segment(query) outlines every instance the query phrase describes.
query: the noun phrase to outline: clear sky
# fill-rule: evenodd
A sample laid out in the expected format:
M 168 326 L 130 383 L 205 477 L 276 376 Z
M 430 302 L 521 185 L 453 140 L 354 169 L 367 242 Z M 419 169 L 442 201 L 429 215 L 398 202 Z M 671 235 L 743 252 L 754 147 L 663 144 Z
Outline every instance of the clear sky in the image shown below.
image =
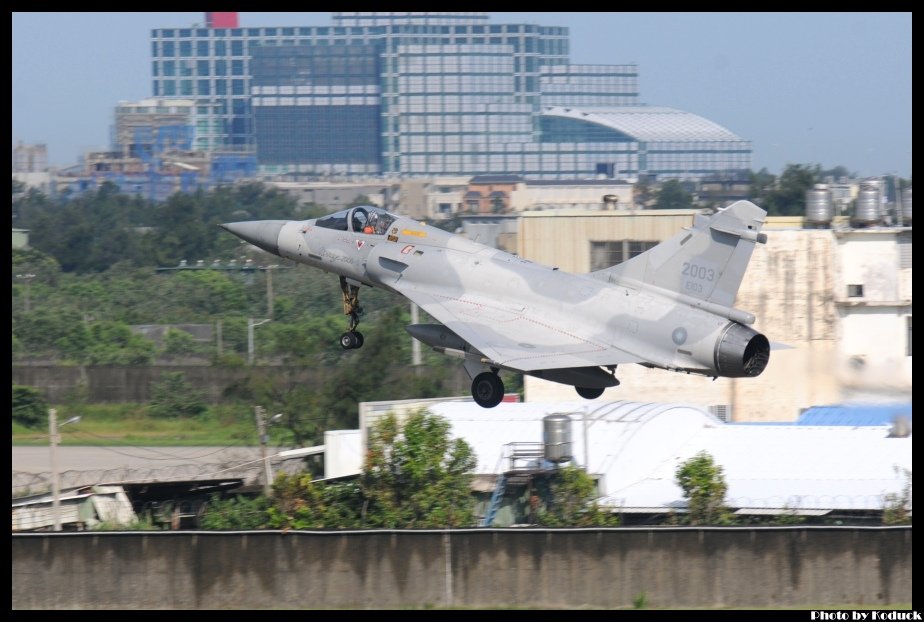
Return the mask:
M 491 23 L 534 23 L 569 27 L 572 63 L 638 64 L 641 101 L 645 104 L 671 106 L 701 115 L 754 142 L 753 167 L 777 174 L 789 163 L 820 164 L 826 168 L 842 165 L 864 176 L 892 173 L 911 177 L 912 13 L 491 13 Z M 204 23 L 204 13 L 135 12 L 131 13 L 54 13 L 12 13 L 12 141 L 47 144 L 52 165 L 72 165 L 85 150 L 107 147 L 114 106 L 120 100 L 135 101 L 151 95 L 150 30 L 162 27 L 185 27 Z M 242 27 L 331 25 L 330 13 L 242 13 L 239 18 Z

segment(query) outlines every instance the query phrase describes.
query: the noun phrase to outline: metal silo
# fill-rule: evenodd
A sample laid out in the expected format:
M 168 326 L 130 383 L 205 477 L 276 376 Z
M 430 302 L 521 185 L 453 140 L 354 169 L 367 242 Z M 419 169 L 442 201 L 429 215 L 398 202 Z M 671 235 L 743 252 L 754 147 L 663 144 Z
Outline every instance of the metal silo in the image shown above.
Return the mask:
M 571 418 L 566 414 L 551 414 L 543 417 L 543 439 L 545 459 L 552 462 L 560 463 L 570 461 L 572 457 Z
M 816 225 L 829 226 L 834 216 L 834 210 L 832 194 L 827 185 L 823 184 L 816 184 L 813 189 L 806 191 L 806 208 L 805 217 L 807 223 Z
M 852 220 L 856 224 L 861 226 L 880 223 L 882 219 L 880 192 L 880 184 L 879 180 L 869 180 L 861 182 L 859 193 L 856 200 L 855 214 Z

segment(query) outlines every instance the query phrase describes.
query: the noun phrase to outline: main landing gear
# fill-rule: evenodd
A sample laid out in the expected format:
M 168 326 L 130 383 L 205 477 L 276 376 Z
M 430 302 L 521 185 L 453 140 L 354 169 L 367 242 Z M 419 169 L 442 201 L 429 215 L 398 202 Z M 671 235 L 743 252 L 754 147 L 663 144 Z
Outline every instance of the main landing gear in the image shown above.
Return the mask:
M 495 371 L 487 371 L 481 373 L 474 377 L 471 388 L 473 398 L 478 405 L 484 408 L 492 408 L 498 405 L 502 401 L 505 389 L 503 383 Z
M 578 394 L 583 398 L 592 400 L 597 398 L 601 396 L 604 391 L 604 388 L 595 388 L 577 387 L 576 385 L 575 389 Z
M 604 387 L 589 387 L 575 386 L 575 389 L 579 396 L 586 399 L 591 400 L 595 399 L 601 396 L 604 391 Z M 607 367 L 613 379 L 609 386 L 617 386 L 620 384 L 619 380 L 615 378 L 615 374 L 617 365 L 607 366 Z
M 359 323 L 363 310 L 359 303 L 359 286 L 353 285 L 348 283 L 345 277 L 340 276 L 340 285 L 343 297 L 343 302 L 344 314 L 350 316 L 349 330 L 341 335 L 339 342 L 343 349 L 356 349 L 362 347 L 364 340 L 362 333 L 355 330 Z

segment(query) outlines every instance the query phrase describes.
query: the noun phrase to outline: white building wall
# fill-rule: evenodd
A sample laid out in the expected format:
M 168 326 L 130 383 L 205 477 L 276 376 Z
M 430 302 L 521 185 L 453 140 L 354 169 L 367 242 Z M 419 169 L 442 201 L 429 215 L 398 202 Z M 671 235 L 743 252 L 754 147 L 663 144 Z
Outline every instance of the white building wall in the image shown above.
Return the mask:
M 355 475 L 361 472 L 363 464 L 363 453 L 361 447 L 361 431 L 357 430 L 340 430 L 326 431 L 324 435 L 325 457 L 325 469 L 324 474 L 325 478 L 331 478 Z
M 767 369 L 758 378 L 704 378 L 633 365 L 621 365 L 615 373 L 622 385 L 605 391 L 600 401 L 622 399 L 636 401 L 683 402 L 702 407 L 727 406 L 734 421 L 794 421 L 805 407 L 856 400 L 911 400 L 911 357 L 907 355 L 907 317 L 911 315 L 911 268 L 899 269 L 897 232 L 847 234 L 830 230 L 792 228 L 776 229 L 772 217 L 764 228 L 768 243 L 756 247 L 734 306 L 754 314 L 757 319 L 753 327 L 767 336 L 773 347 Z M 659 213 L 647 210 L 638 216 L 598 213 L 592 232 L 581 217 L 531 215 L 521 220 L 520 248 L 522 257 L 584 273 L 589 265 L 589 239 L 664 239 L 658 226 L 651 222 Z M 527 402 L 575 400 L 573 387 L 525 376 L 524 389 Z M 864 300 L 847 302 L 847 278 L 864 284 Z M 551 242 L 549 236 L 535 235 L 550 228 L 557 232 L 552 240 L 569 241 L 565 246 Z M 665 213 L 662 217 L 668 223 L 677 217 Z M 854 359 L 862 355 L 862 366 Z
M 863 286 L 863 295 L 860 302 L 893 302 L 899 299 L 899 269 L 895 229 L 877 229 L 875 230 L 854 230 L 837 233 L 838 274 L 839 282 L 835 294 L 838 301 L 851 302 L 848 292 L 848 284 L 858 284 Z

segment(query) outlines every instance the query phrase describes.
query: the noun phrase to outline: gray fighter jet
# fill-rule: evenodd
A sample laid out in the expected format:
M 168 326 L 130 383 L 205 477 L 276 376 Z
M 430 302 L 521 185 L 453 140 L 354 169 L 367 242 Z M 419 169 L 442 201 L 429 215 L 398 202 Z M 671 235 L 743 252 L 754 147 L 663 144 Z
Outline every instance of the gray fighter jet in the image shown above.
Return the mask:
M 542 265 L 372 206 L 360 206 L 308 221 L 267 220 L 221 224 L 227 231 L 271 253 L 339 275 L 345 315 L 349 316 L 349 328 L 339 339 L 343 349 L 361 348 L 359 291 L 363 284 L 401 294 L 421 307 L 441 324 L 414 324 L 405 328 L 412 336 L 435 350 L 461 358 L 472 381 L 472 395 L 478 404 L 489 409 L 501 402 L 505 390 L 498 370 L 511 370 L 573 386 L 583 398 L 593 399 L 620 382 L 615 377 L 616 366 L 629 363 L 713 377 L 757 377 L 769 363 L 769 339 L 748 326 L 756 320 L 752 314 L 732 307 L 755 244 L 767 242 L 760 230 L 767 212 L 747 201 L 739 201 L 711 215 L 697 214 L 693 226 L 651 249 L 621 264 L 586 274 L 574 274 Z

